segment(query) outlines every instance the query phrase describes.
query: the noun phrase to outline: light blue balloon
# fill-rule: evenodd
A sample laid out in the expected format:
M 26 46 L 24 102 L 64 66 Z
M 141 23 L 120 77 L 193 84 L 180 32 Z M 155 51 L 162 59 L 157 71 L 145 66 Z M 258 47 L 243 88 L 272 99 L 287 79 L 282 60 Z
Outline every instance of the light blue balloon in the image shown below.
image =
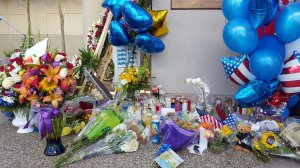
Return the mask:
M 259 39 L 257 48 L 255 49 L 257 50 L 264 49 L 268 49 L 273 50 L 279 53 L 283 61 L 285 58 L 285 45 L 279 41 L 279 39 L 274 35 L 270 35 L 268 36 L 264 36 Z
M 152 17 L 147 11 L 135 3 L 130 1 L 123 4 L 122 10 L 123 16 L 129 27 L 138 32 L 144 32 L 148 30 L 152 25 L 153 22 Z
M 223 32 L 223 39 L 227 47 L 233 51 L 236 52 L 243 54 L 249 54 L 253 52 L 256 48 L 258 43 L 258 36 L 257 32 L 252 26 L 249 20 L 247 19 L 238 18 L 230 21 L 225 25 Z
M 257 51 L 251 55 L 249 63 L 250 65 L 250 69 L 251 71 L 258 79 L 263 80 L 269 81 L 275 78 L 281 73 L 283 65 L 283 61 L 282 58 L 278 52 L 272 50 L 266 49 L 257 50 Z
M 222 3 L 222 10 L 224 15 L 227 20 L 231 20 L 237 18 L 248 18 L 249 14 L 248 9 L 248 4 L 249 0 L 223 0 Z
M 128 45 L 131 41 L 130 37 L 127 30 L 124 25 L 119 22 L 114 20 L 114 21 L 111 22 L 110 26 L 110 30 L 109 41 L 112 45 L 117 46 L 123 46 Z
M 292 3 L 284 7 L 280 12 L 275 22 L 275 31 L 280 41 L 285 43 L 289 43 L 299 38 L 300 36 L 300 2 L 294 2 L 296 3 Z
M 143 51 L 147 53 L 157 53 L 161 52 L 165 49 L 165 45 L 164 44 L 160 39 L 155 36 L 153 36 L 147 33 L 141 33 L 135 37 L 135 43 L 139 49 L 140 48 Z

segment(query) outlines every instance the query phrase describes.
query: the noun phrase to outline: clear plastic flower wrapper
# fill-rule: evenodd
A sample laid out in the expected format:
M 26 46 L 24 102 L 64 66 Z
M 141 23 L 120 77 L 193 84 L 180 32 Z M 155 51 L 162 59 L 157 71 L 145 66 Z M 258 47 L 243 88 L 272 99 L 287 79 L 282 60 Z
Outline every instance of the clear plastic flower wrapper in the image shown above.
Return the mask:
M 96 98 L 92 96 L 81 96 L 83 97 L 78 97 L 71 100 L 66 101 L 63 105 L 61 109 L 62 111 L 63 112 L 68 115 L 76 116 L 80 115 L 84 113 L 86 114 L 91 113 L 91 109 L 95 107 L 96 105 Z
M 104 155 L 111 154 L 128 152 L 132 152 L 137 151 L 139 147 L 139 143 L 137 139 L 137 135 L 135 131 L 134 131 L 130 129 L 135 129 L 132 123 L 125 123 L 127 124 L 122 123 L 117 126 L 113 129 L 111 134 L 107 135 L 104 139 L 101 139 L 74 154 L 73 156 L 66 160 L 60 166 L 67 164 L 68 164 L 81 160 L 93 157 L 99 155 Z

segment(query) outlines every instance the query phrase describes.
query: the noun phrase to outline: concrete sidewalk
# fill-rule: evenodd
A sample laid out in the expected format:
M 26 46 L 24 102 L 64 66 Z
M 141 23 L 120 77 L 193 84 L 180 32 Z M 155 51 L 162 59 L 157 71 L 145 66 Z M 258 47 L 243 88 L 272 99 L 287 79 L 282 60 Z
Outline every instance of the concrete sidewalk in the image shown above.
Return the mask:
M 50 157 L 44 156 L 43 151 L 45 144 L 45 140 L 41 141 L 38 133 L 22 134 L 16 133 L 17 128 L 13 126 L 1 115 L 0 130 L 0 161 L 1 159 L 0 167 L 3 168 L 45 168 L 52 167 L 53 162 L 59 157 Z M 270 164 L 264 164 L 260 162 L 251 154 L 247 154 L 230 150 L 219 155 L 215 155 L 210 153 L 206 153 L 202 156 L 189 154 L 187 150 L 183 150 L 177 153 L 184 159 L 183 164 L 179 167 L 184 168 L 217 168 L 221 167 L 230 168 L 272 168 L 300 168 L 300 161 L 296 161 L 291 159 L 279 158 L 273 158 L 273 162 Z M 140 146 L 140 148 L 137 152 L 113 155 L 99 156 L 93 158 L 78 162 L 67 167 L 76 167 L 93 168 L 97 167 L 102 168 L 145 168 L 158 167 L 153 160 L 155 157 L 154 153 L 159 146 L 155 146 L 149 143 L 145 146 Z M 73 139 L 71 136 L 63 139 L 64 144 Z

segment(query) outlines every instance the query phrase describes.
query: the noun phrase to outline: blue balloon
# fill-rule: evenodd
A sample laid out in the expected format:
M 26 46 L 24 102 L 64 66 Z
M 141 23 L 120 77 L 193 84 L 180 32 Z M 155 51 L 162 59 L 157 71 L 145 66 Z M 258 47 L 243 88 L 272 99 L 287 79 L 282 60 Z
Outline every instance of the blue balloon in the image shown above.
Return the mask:
M 291 108 L 295 106 L 297 105 L 295 104 L 297 104 L 299 99 L 298 95 L 293 95 L 293 97 L 292 95 L 287 103 L 287 107 Z
M 289 43 L 299 38 L 300 36 L 300 2 L 294 2 L 296 3 L 292 3 L 284 7 L 280 12 L 275 22 L 275 31 L 280 41 L 285 43 Z
M 283 112 L 281 112 L 281 121 L 283 122 L 284 121 L 289 117 L 290 113 L 289 108 L 285 107 L 283 110 Z
M 252 53 L 255 49 L 257 45 L 258 41 L 258 36 L 257 32 L 252 26 L 249 20 L 245 19 L 237 18 L 239 19 L 234 19 L 228 22 L 225 26 L 223 32 L 223 38 L 225 43 L 228 48 L 235 52 L 237 52 L 243 54 L 248 54 Z
M 123 25 L 117 21 L 112 21 L 110 25 L 110 32 L 109 41 L 112 45 L 117 46 L 124 46 L 130 43 L 131 42 L 130 37 L 127 30 L 124 25 Z
M 271 22 L 275 15 L 277 10 L 278 10 L 279 4 L 278 0 L 250 0 L 249 2 L 249 6 L 250 20 L 254 28 L 256 29 L 263 25 Z
M 262 104 L 269 99 L 269 98 L 276 90 L 279 83 L 277 80 L 269 81 L 255 80 L 253 80 L 251 81 L 240 88 L 235 95 L 235 99 L 237 100 L 239 107 L 244 107 L 242 108 L 251 107 L 257 106 Z
M 139 48 L 143 51 L 147 53 L 157 53 L 162 52 L 165 48 L 165 46 L 163 42 L 158 38 L 147 33 L 143 33 L 138 35 L 135 37 L 135 43 L 138 47 Z
M 152 25 L 153 22 L 152 17 L 147 11 L 138 5 L 133 2 L 127 2 L 123 5 L 122 10 L 123 16 L 129 27 L 138 32 L 144 32 L 148 30 Z
M 279 8 L 279 0 L 272 0 L 270 1 L 271 3 L 272 9 L 269 10 L 269 13 L 267 21 L 264 23 L 267 24 L 271 23 L 271 22 L 274 18 Z
M 115 20 L 119 20 L 122 16 L 122 10 L 121 12 L 122 6 L 126 1 L 129 1 L 127 0 L 104 0 L 102 4 L 102 7 L 108 9 L 112 12 L 113 15 Z
M 283 61 L 282 58 L 278 52 L 272 50 L 266 49 L 260 49 L 262 50 L 257 50 L 250 58 L 249 65 L 250 63 L 250 69 L 253 74 L 259 79 L 264 80 L 271 80 L 275 78 L 281 73 L 283 65 Z
M 283 61 L 285 58 L 285 54 L 286 50 L 285 49 L 285 45 L 279 41 L 279 39 L 274 35 L 270 35 L 268 36 L 264 36 L 259 39 L 257 48 L 255 49 L 257 50 L 264 49 L 268 49 L 273 50 L 279 53 Z
M 247 18 L 249 17 L 248 6 L 248 1 L 250 0 L 223 0 L 222 3 L 222 10 L 224 15 L 227 20 L 231 20 L 237 18 Z

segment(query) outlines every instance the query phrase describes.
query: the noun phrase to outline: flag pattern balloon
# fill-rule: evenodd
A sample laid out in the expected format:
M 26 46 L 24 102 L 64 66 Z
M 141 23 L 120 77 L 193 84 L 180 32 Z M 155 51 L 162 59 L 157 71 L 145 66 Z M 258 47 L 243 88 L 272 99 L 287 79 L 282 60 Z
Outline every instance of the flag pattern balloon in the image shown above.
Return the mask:
M 237 84 L 239 85 L 243 85 L 247 83 L 251 80 L 253 80 L 257 78 L 251 73 L 249 65 L 249 59 L 247 55 L 240 55 L 242 56 L 228 57 L 223 57 L 221 60 L 222 63 L 227 76 L 232 82 Z
M 282 88 L 282 89 L 285 93 L 290 94 L 300 93 L 300 55 L 299 53 L 295 51 L 291 57 L 284 62 L 284 66 L 282 71 L 280 75 L 279 75 L 277 79 L 281 82 Z

